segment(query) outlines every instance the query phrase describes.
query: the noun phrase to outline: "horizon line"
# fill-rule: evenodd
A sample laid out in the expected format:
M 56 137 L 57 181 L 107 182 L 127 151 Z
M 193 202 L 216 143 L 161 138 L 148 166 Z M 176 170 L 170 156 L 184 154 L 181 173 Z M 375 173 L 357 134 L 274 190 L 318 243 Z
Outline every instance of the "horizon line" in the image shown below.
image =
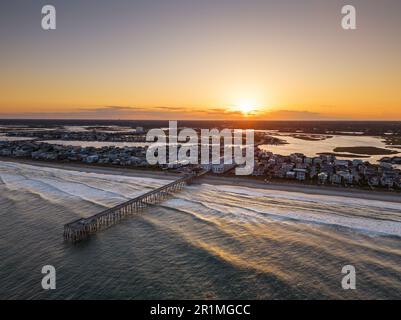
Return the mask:
M 401 122 L 401 119 L 393 120 L 387 120 L 357 119 L 358 120 L 352 119 L 269 119 L 232 119 L 234 120 L 226 119 L 107 119 L 85 118 L 0 118 L 0 121 L 60 121 L 167 121 L 190 121 L 205 122 L 209 121 L 228 122 Z

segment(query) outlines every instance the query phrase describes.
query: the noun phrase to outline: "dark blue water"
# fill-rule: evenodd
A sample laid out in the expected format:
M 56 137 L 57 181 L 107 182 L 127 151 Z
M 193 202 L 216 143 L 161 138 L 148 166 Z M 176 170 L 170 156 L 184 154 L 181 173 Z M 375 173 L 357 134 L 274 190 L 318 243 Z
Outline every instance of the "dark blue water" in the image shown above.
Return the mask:
M 63 225 L 76 218 L 89 215 L 165 183 L 159 180 L 84 173 L 0 162 L 0 299 L 7 299 L 227 299 L 352 299 L 401 298 L 401 204 L 394 203 L 253 189 L 243 187 L 202 185 L 191 186 L 171 199 L 92 237 L 87 241 L 72 246 L 62 240 Z M 57 289 L 52 291 L 44 291 L 41 286 L 41 267 L 48 264 L 56 267 Z M 357 273 L 357 290 L 346 291 L 341 288 L 342 267 L 349 264 L 355 266 Z

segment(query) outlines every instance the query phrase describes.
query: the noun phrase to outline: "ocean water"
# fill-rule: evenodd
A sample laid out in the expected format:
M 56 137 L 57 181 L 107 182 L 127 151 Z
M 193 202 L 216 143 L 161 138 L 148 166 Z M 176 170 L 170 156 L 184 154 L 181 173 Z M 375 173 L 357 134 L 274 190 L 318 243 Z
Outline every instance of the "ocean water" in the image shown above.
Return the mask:
M 235 186 L 202 184 L 189 186 L 172 198 L 91 237 L 86 241 L 74 245 L 63 241 L 63 225 L 79 217 L 93 214 L 168 182 L 167 180 L 88 173 L 4 162 L 0 162 L 0 299 L 247 299 L 384 299 L 401 297 L 401 204 L 396 203 L 255 189 Z M 52 265 L 56 268 L 57 290 L 46 291 L 41 288 L 41 268 L 45 265 Z M 343 290 L 341 286 L 341 267 L 351 264 L 356 268 L 357 290 Z

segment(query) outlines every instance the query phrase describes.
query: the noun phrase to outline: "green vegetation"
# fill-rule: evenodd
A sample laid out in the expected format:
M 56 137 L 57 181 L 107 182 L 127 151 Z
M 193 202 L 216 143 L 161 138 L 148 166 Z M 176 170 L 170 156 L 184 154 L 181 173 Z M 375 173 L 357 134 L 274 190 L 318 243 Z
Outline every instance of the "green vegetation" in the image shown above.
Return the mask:
M 387 149 L 374 147 L 364 146 L 357 146 L 355 147 L 338 147 L 333 150 L 334 152 L 339 153 L 344 152 L 351 153 L 359 155 L 387 155 L 396 154 L 399 152 L 398 151 Z
M 370 158 L 370 156 L 357 154 L 341 153 L 337 153 L 323 152 L 321 153 L 316 153 L 319 155 L 334 156 L 338 157 L 351 158 Z
M 288 136 L 290 136 L 297 139 L 308 141 L 322 141 L 327 139 L 332 138 L 332 136 L 318 135 L 306 135 L 296 134 L 292 134 Z

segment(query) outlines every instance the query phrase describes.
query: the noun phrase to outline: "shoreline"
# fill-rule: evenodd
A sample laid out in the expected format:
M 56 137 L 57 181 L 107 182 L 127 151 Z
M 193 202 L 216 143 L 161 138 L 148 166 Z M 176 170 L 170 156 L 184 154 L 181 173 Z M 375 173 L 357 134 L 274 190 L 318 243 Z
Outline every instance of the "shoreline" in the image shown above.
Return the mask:
M 265 183 L 264 181 L 252 178 L 239 177 L 235 176 L 218 176 L 208 175 L 200 178 L 193 183 L 196 184 L 227 185 L 278 191 L 319 195 L 343 197 L 365 200 L 372 200 L 401 203 L 401 197 L 399 193 L 373 190 L 372 191 L 353 188 L 347 188 L 328 185 L 327 186 L 307 185 L 284 182 L 277 182 Z M 28 159 L 23 159 L 0 157 L 0 162 L 21 163 L 34 166 L 76 171 L 89 173 L 93 173 L 115 175 L 122 175 L 134 177 L 140 177 L 171 180 L 182 177 L 182 174 L 155 170 L 145 170 L 122 167 L 91 165 L 80 163 L 64 163 L 58 162 L 36 161 Z

